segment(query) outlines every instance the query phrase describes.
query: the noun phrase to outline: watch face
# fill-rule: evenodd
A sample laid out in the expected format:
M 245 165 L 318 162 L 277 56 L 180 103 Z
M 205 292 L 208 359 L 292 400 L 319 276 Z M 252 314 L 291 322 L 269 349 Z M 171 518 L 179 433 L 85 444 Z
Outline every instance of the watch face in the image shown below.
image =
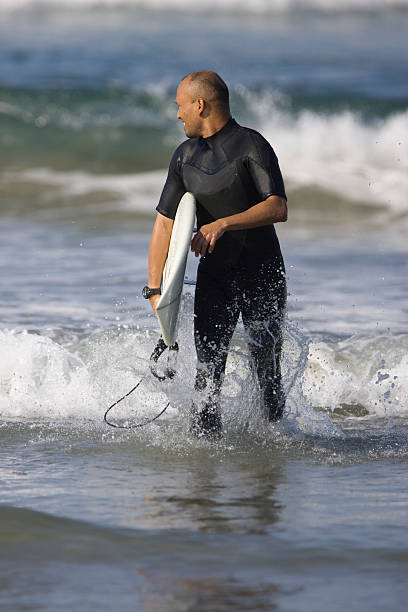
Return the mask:
M 160 288 L 150 288 L 147 286 L 145 286 L 142 291 L 142 294 L 145 299 L 149 299 L 153 296 L 155 295 L 159 295 L 161 293 Z

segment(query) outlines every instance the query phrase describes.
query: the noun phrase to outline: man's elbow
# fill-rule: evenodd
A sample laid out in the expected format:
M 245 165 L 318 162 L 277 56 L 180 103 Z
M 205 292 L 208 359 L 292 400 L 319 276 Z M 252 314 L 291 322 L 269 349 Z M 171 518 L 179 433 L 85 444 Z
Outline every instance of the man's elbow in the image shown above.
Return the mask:
M 288 212 L 286 200 L 285 198 L 278 196 L 272 196 L 270 201 L 272 205 L 271 214 L 271 223 L 282 222 L 286 222 L 288 217 Z
M 158 212 L 156 218 L 155 225 L 158 230 L 165 233 L 170 235 L 172 231 L 174 220 L 165 216 Z
M 282 222 L 286 222 L 288 218 L 288 212 L 287 203 L 285 198 L 280 198 L 281 200 L 281 216 L 280 221 Z

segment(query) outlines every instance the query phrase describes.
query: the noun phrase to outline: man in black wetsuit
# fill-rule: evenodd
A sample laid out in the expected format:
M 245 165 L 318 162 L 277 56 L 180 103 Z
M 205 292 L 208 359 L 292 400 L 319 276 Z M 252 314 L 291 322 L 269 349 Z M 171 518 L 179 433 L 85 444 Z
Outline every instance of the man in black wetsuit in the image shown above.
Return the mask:
M 281 329 L 286 300 L 286 286 L 284 264 L 273 223 L 287 220 L 286 194 L 276 155 L 270 145 L 257 131 L 239 126 L 230 114 L 228 88 L 218 74 L 208 71 L 198 71 L 186 76 L 178 87 L 176 101 L 178 108 L 177 118 L 182 121 L 188 139 L 177 148 L 172 158 L 167 179 L 159 202 L 149 250 L 148 296 L 155 311 L 174 219 L 180 198 L 188 190 L 196 197 L 198 230 L 191 243 L 192 252 L 201 257 L 198 268 L 194 313 L 194 331 L 198 363 L 195 387 L 200 398 L 193 404 L 191 431 L 198 436 L 219 437 L 221 430 L 221 418 L 218 402 L 230 342 L 240 314 L 244 323 L 253 368 L 257 375 L 267 418 L 272 421 L 280 419 L 283 413 L 285 401 L 281 387 L 280 359 L 282 342 Z

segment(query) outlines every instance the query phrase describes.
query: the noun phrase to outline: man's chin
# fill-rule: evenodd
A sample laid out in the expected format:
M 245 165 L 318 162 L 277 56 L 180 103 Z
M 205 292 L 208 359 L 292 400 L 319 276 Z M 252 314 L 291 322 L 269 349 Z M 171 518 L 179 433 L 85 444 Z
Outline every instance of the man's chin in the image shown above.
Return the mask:
M 185 133 L 188 138 L 197 138 L 199 135 L 189 130 L 188 128 L 184 127 L 184 129 Z

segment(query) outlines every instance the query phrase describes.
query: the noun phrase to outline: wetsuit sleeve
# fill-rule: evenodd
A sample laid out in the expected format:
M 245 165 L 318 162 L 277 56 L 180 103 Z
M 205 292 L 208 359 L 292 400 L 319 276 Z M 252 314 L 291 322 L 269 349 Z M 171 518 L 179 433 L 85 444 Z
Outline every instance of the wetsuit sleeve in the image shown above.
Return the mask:
M 284 184 L 277 157 L 271 146 L 261 135 L 257 134 L 253 139 L 253 145 L 247 159 L 248 169 L 259 195 L 260 199 L 264 200 L 273 194 L 287 199 Z
M 179 149 L 177 149 L 174 154 L 170 163 L 169 168 L 168 175 L 156 210 L 163 215 L 169 218 L 174 219 L 181 198 L 186 191 L 182 179 L 180 171 L 181 163 L 181 158 Z

